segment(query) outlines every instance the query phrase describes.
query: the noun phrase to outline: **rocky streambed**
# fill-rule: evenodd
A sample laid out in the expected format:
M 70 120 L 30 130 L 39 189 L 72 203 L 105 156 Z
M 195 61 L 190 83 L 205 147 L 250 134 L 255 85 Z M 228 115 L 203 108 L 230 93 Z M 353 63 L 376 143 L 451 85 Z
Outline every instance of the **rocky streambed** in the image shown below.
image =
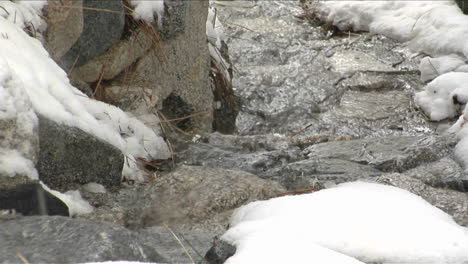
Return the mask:
M 319 23 L 303 11 L 298 3 L 291 1 L 224 1 L 216 5 L 218 18 L 223 23 L 234 73 L 233 87 L 239 99 L 239 113 L 237 119 L 237 133 L 230 135 L 215 133 L 194 137 L 193 141 L 177 144 L 176 165 L 172 171 L 158 173 L 153 181 L 142 184 L 129 185 L 117 192 L 102 192 L 82 187 L 82 194 L 97 209 L 83 219 L 56 220 L 61 217 L 30 217 L 20 219 L 22 226 L 13 225 L 1 236 L 8 237 L 22 237 L 24 241 L 4 240 L 12 250 L 2 263 L 18 261 L 16 253 L 31 254 L 39 251 L 37 261 L 47 262 L 61 257 L 66 262 L 120 259 L 177 263 L 199 262 L 203 258 L 215 239 L 226 230 L 229 217 L 234 209 L 251 201 L 284 195 L 315 191 L 349 181 L 364 180 L 396 186 L 413 192 L 449 214 L 461 225 L 468 226 L 468 177 L 452 153 L 457 138 L 444 132 L 447 124 L 430 122 L 415 106 L 412 95 L 424 86 L 419 77 L 418 68 L 420 56 L 414 55 L 402 45 L 384 37 L 363 32 L 351 33 L 336 32 Z M 211 252 L 208 262 L 218 263 L 227 250 L 218 244 Z M 71 236 L 67 238 L 53 236 L 67 229 Z M 90 244 L 86 242 L 95 237 L 104 242 Z M 41 226 L 40 230 L 27 228 L 33 223 Z M 51 249 L 62 248 L 59 256 Z M 71 240 L 77 243 L 67 244 Z

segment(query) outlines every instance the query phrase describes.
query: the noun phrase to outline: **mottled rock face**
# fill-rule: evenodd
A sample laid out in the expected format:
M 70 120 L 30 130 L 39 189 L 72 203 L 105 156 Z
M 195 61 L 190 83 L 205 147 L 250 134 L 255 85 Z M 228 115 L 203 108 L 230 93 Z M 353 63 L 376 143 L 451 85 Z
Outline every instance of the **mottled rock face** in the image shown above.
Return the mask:
M 98 1 L 94 0 L 83 0 L 83 30 L 78 39 L 74 44 L 64 55 L 60 60 L 60 64 L 68 71 L 74 66 L 80 66 L 89 60 L 103 53 L 104 52 L 120 40 L 125 24 L 125 9 L 121 0 Z M 110 12 L 102 11 L 103 10 L 110 10 Z
M 213 242 L 213 246 L 210 249 L 206 254 L 202 263 L 211 264 L 221 264 L 225 262 L 228 258 L 235 254 L 236 250 L 236 248 L 223 240 L 217 239 Z
M 50 187 L 59 190 L 69 190 L 73 184 L 84 184 L 90 182 L 97 182 L 109 187 L 120 185 L 124 158 L 120 150 L 109 144 L 98 139 L 79 129 L 56 123 L 44 117 L 40 116 L 39 128 L 40 146 L 39 160 L 37 166 L 40 177 L 40 179 Z
M 118 194 L 111 194 L 106 203 L 98 208 L 90 218 L 110 220 L 127 226 L 134 229 L 150 226 L 162 225 L 165 223 L 173 227 L 200 228 L 217 232 L 223 231 L 227 225 L 229 217 L 233 209 L 251 201 L 269 198 L 286 190 L 277 183 L 266 181 L 246 172 L 215 168 L 188 166 L 183 166 L 168 174 L 158 175 L 154 181 L 142 186 L 138 186 L 120 191 Z
M 83 30 L 83 0 L 65 0 L 63 1 L 48 1 L 48 5 L 44 11 L 47 24 L 47 30 L 44 35 L 45 39 L 45 47 L 53 59 L 57 61 L 68 51 L 79 38 Z
M 15 220 L 1 220 L 0 234 L 2 238 L 0 242 L 0 251 L 3 263 L 19 263 L 18 252 L 30 263 L 73 263 L 94 262 L 114 260 L 123 260 L 149 262 L 167 263 L 151 245 L 159 242 L 154 240 L 148 244 L 140 240 L 138 235 L 122 227 L 106 223 L 93 222 L 88 220 L 59 217 L 22 217 Z
M 164 25 L 162 35 L 165 39 L 162 43 L 162 49 L 152 49 L 145 54 L 141 58 L 135 65 L 134 71 L 131 75 L 132 84 L 153 88 L 157 90 L 157 106 L 171 119 L 183 117 L 195 113 L 206 112 L 191 118 L 190 130 L 205 132 L 211 131 L 213 118 L 211 110 L 213 106 L 213 93 L 211 89 L 209 80 L 210 60 L 206 35 L 206 20 L 208 12 L 208 1 L 169 1 L 168 6 L 168 18 L 172 24 Z M 189 111 L 178 113 L 170 108 L 186 108 Z M 176 101 L 170 102 L 176 97 Z

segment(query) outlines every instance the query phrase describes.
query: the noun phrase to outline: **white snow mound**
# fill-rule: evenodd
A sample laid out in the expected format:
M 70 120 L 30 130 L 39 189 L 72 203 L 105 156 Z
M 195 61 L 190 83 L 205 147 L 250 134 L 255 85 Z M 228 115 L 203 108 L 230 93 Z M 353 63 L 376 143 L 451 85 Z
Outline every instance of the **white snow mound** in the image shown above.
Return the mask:
M 363 262 L 368 263 L 429 263 L 438 264 L 445 263 L 468 263 L 468 229 L 457 225 L 450 216 L 412 193 L 395 187 L 365 182 L 342 183 L 336 187 L 309 194 L 282 197 L 264 201 L 257 201 L 241 207 L 235 211 L 231 219 L 231 227 L 221 238 L 237 247 L 237 251 L 226 263 L 357 263 Z

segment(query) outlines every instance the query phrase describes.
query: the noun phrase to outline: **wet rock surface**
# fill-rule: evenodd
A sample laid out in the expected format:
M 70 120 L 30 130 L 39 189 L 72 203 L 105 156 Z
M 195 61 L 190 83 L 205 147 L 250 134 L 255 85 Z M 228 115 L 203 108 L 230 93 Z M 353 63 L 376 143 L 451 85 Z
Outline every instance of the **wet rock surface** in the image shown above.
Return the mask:
M 23 263 L 20 255 L 30 263 L 77 263 L 124 259 L 127 260 L 153 262 L 167 262 L 155 248 L 141 240 L 138 235 L 120 226 L 81 219 L 76 219 L 54 216 L 35 216 L 33 217 L 22 217 L 16 220 L 1 220 L 0 234 L 2 238 L 0 242 L 0 250 L 2 257 L 1 263 Z M 153 245 L 159 241 L 152 240 Z

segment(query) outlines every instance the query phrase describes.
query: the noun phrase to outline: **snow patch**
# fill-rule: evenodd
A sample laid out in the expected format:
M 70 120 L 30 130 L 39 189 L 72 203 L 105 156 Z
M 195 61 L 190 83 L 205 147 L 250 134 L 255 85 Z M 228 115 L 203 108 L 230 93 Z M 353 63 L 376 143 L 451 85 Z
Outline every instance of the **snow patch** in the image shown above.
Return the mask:
M 162 24 L 162 20 L 164 13 L 164 0 L 150 0 L 152 1 L 144 0 L 131 0 L 131 3 L 134 7 L 133 17 L 138 20 L 144 20 L 150 23 L 154 22 L 154 15 L 156 12 L 158 19 L 158 25 L 161 26 Z
M 42 18 L 42 8 L 47 4 L 47 0 L 32 1 L 34 0 L 16 0 L 14 1 L 0 1 L 0 16 L 23 29 L 26 28 L 30 28 L 32 31 L 37 33 L 44 32 L 46 28 L 46 24 Z
M 13 177 L 17 175 L 24 175 L 34 180 L 39 179 L 37 169 L 36 171 L 35 164 L 29 159 L 24 157 L 22 153 L 21 153 L 16 150 L 6 150 L 0 148 L 0 175 L 6 176 Z
M 83 199 L 79 191 L 76 190 L 63 193 L 53 190 L 48 187 L 42 182 L 39 182 L 45 190 L 55 196 L 67 205 L 69 212 L 70 216 L 84 215 L 91 213 L 94 209 L 87 201 Z
M 301 263 L 313 261 L 319 263 L 362 263 L 358 261 L 369 263 L 468 263 L 468 229 L 457 225 L 450 216 L 414 194 L 398 188 L 378 184 L 361 182 L 340 184 L 336 187 L 309 194 L 282 197 L 264 201 L 257 201 L 241 207 L 235 211 L 231 219 L 230 228 L 221 238 L 237 247 L 236 253 L 225 263 Z

